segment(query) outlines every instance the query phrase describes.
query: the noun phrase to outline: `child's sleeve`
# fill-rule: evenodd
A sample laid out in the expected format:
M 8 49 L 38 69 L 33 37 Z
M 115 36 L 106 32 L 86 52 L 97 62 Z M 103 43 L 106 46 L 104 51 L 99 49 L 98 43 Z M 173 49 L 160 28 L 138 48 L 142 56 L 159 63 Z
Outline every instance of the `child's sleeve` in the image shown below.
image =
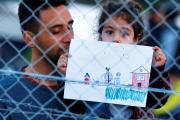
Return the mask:
M 163 89 L 169 90 L 170 88 L 170 82 L 168 77 L 168 73 L 165 71 L 164 70 L 164 66 L 160 67 L 152 67 L 151 70 L 149 85 L 150 88 L 154 88 Z M 160 92 L 153 92 L 149 91 L 148 93 L 147 100 L 147 104 L 146 106 L 150 108 L 158 108 L 164 105 L 166 102 L 169 96 L 169 94 Z

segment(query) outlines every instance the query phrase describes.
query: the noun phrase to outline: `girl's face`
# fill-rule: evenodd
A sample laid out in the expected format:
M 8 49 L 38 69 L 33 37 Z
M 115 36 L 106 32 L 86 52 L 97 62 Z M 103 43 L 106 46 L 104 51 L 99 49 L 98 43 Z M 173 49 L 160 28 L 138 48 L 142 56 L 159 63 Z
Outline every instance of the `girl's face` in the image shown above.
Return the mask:
M 114 16 L 116 17 L 112 17 L 112 19 L 106 21 L 105 25 L 104 26 L 102 31 L 101 36 L 102 41 L 112 41 L 118 43 L 135 44 L 137 43 L 134 37 L 134 31 L 132 27 L 132 26 L 129 25 L 128 22 L 121 18 L 122 17 Z

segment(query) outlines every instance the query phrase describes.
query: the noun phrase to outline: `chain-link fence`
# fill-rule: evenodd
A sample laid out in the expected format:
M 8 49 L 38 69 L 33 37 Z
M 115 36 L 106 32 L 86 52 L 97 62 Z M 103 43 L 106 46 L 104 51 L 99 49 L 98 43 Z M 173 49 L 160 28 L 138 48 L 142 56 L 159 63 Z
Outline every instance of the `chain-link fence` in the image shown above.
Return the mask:
M 104 119 L 120 120 L 129 119 L 159 119 L 180 120 L 180 89 L 179 85 L 180 75 L 180 0 L 138 0 L 134 1 L 126 0 L 90 0 L 86 1 L 80 0 L 71 0 L 67 1 L 63 0 L 2 0 L 0 6 L 0 101 L 0 119 L 7 120 L 41 120 L 58 120 L 81 119 L 85 120 Z M 135 65 L 122 60 L 124 58 L 128 59 L 132 58 L 122 54 L 122 59 L 118 57 L 123 51 L 118 51 L 109 47 L 112 45 L 107 45 L 101 50 L 102 46 L 92 49 L 85 42 L 81 42 L 77 48 L 72 51 L 75 55 L 87 49 L 88 55 L 84 56 L 81 53 L 79 61 L 68 62 L 72 56 L 68 54 L 71 48 L 70 43 L 75 39 L 82 39 L 85 41 L 97 41 L 101 42 L 106 41 L 118 43 L 132 44 L 136 46 L 135 44 L 146 46 L 160 46 L 155 48 L 152 63 L 148 88 L 143 89 L 144 91 L 148 90 L 146 106 L 142 107 L 140 102 L 139 106 L 136 102 L 127 100 L 128 94 L 124 94 L 123 100 L 126 99 L 123 105 L 113 104 L 118 102 L 107 102 L 106 100 L 98 101 L 99 96 L 102 92 L 101 86 L 105 86 L 107 91 L 108 86 L 116 87 L 116 98 L 120 93 L 119 89 L 124 88 L 133 92 L 134 88 L 140 92 L 145 80 L 143 62 L 139 72 L 140 76 L 135 79 L 141 82 L 133 83 L 131 82 L 127 83 L 126 77 L 119 78 L 124 75 L 127 76 L 125 72 Z M 101 70 L 106 70 L 102 72 L 104 76 L 99 78 L 107 80 L 103 85 L 95 79 L 94 83 L 90 82 L 92 74 L 99 74 Z M 146 56 L 143 51 L 138 51 L 137 46 L 125 53 L 131 56 L 136 51 L 137 56 L 140 54 L 142 58 L 146 60 Z M 64 98 L 64 90 L 70 87 L 70 93 L 66 92 L 66 96 L 75 96 L 83 92 L 75 99 L 68 99 Z M 78 82 L 73 76 L 70 81 L 67 76 L 75 75 L 74 77 L 82 73 L 84 81 Z M 107 54 L 114 54 L 113 58 L 99 59 L 107 50 L 111 51 Z M 124 65 L 121 72 L 111 73 L 120 63 Z M 95 92 L 85 99 L 82 98 L 91 91 Z M 121 84 L 117 80 L 124 79 L 125 86 Z M 117 84 L 110 82 L 116 79 Z M 129 97 L 135 100 L 132 93 Z M 112 63 L 108 67 L 103 64 Z M 134 57 L 134 61 L 141 60 Z M 67 82 L 74 84 L 68 86 Z M 136 99 L 141 97 L 139 93 Z M 137 87 L 132 85 L 137 83 Z M 90 70 L 84 73 L 84 70 Z M 73 65 L 69 67 L 71 62 Z

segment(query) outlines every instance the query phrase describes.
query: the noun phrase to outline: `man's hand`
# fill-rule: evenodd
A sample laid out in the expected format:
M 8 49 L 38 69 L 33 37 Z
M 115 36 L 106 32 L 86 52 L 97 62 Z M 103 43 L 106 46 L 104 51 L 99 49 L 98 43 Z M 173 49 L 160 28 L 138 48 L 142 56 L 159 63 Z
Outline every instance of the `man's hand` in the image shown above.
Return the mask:
M 159 67 L 165 65 L 166 61 L 166 57 L 162 50 L 160 49 L 162 48 L 157 47 L 156 45 L 154 48 L 153 46 L 154 53 L 153 58 L 153 62 L 154 66 Z
M 68 61 L 69 54 L 67 53 L 65 53 L 61 55 L 59 59 L 57 64 L 60 71 L 62 73 L 65 75 Z

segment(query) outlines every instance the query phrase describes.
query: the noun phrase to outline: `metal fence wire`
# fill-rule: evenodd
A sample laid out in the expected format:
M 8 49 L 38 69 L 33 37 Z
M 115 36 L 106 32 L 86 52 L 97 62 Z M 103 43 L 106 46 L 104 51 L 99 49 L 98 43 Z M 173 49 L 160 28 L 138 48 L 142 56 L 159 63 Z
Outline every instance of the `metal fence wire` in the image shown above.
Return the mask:
M 87 1 L 79 0 L 68 0 L 70 1 L 61 0 L 1 0 L 0 9 L 0 119 L 5 120 L 89 120 L 110 119 L 114 120 L 137 119 L 159 119 L 180 120 L 180 30 L 180 0 L 91 0 Z M 119 43 L 123 42 L 131 44 L 130 40 L 140 45 L 151 46 L 159 46 L 166 57 L 166 61 L 158 66 L 152 64 L 148 90 L 148 94 L 147 98 L 146 107 L 141 107 L 126 105 L 122 105 L 100 102 L 81 100 L 81 96 L 77 99 L 64 99 L 65 82 L 73 82 L 78 84 L 78 81 L 66 79 L 67 62 L 69 46 L 73 38 L 96 41 L 103 41 L 112 40 L 111 42 Z M 100 67 L 103 67 L 102 63 L 96 59 L 100 53 L 94 54 L 94 50 L 88 50 L 93 59 L 91 62 L 97 61 Z M 111 68 L 106 68 L 108 82 L 113 76 L 109 72 Z M 84 44 L 83 41 L 74 52 L 76 53 Z M 83 66 L 76 64 L 80 70 L 88 66 L 88 64 Z M 101 91 L 96 91 L 92 97 L 96 97 L 96 94 Z M 116 66 L 117 63 L 113 63 L 111 69 Z M 87 72 L 86 76 L 88 81 L 89 74 Z M 110 51 L 115 54 L 119 51 Z M 128 52 L 134 52 L 135 48 Z M 162 61 L 162 57 L 156 58 Z M 95 73 L 97 68 L 92 69 Z M 92 83 L 85 83 L 86 86 Z M 75 70 L 73 74 L 78 73 Z M 73 91 L 77 90 L 72 87 Z M 108 46 L 103 49 L 108 49 Z M 132 86 L 125 86 L 130 88 Z M 126 65 L 125 61 L 123 64 Z

